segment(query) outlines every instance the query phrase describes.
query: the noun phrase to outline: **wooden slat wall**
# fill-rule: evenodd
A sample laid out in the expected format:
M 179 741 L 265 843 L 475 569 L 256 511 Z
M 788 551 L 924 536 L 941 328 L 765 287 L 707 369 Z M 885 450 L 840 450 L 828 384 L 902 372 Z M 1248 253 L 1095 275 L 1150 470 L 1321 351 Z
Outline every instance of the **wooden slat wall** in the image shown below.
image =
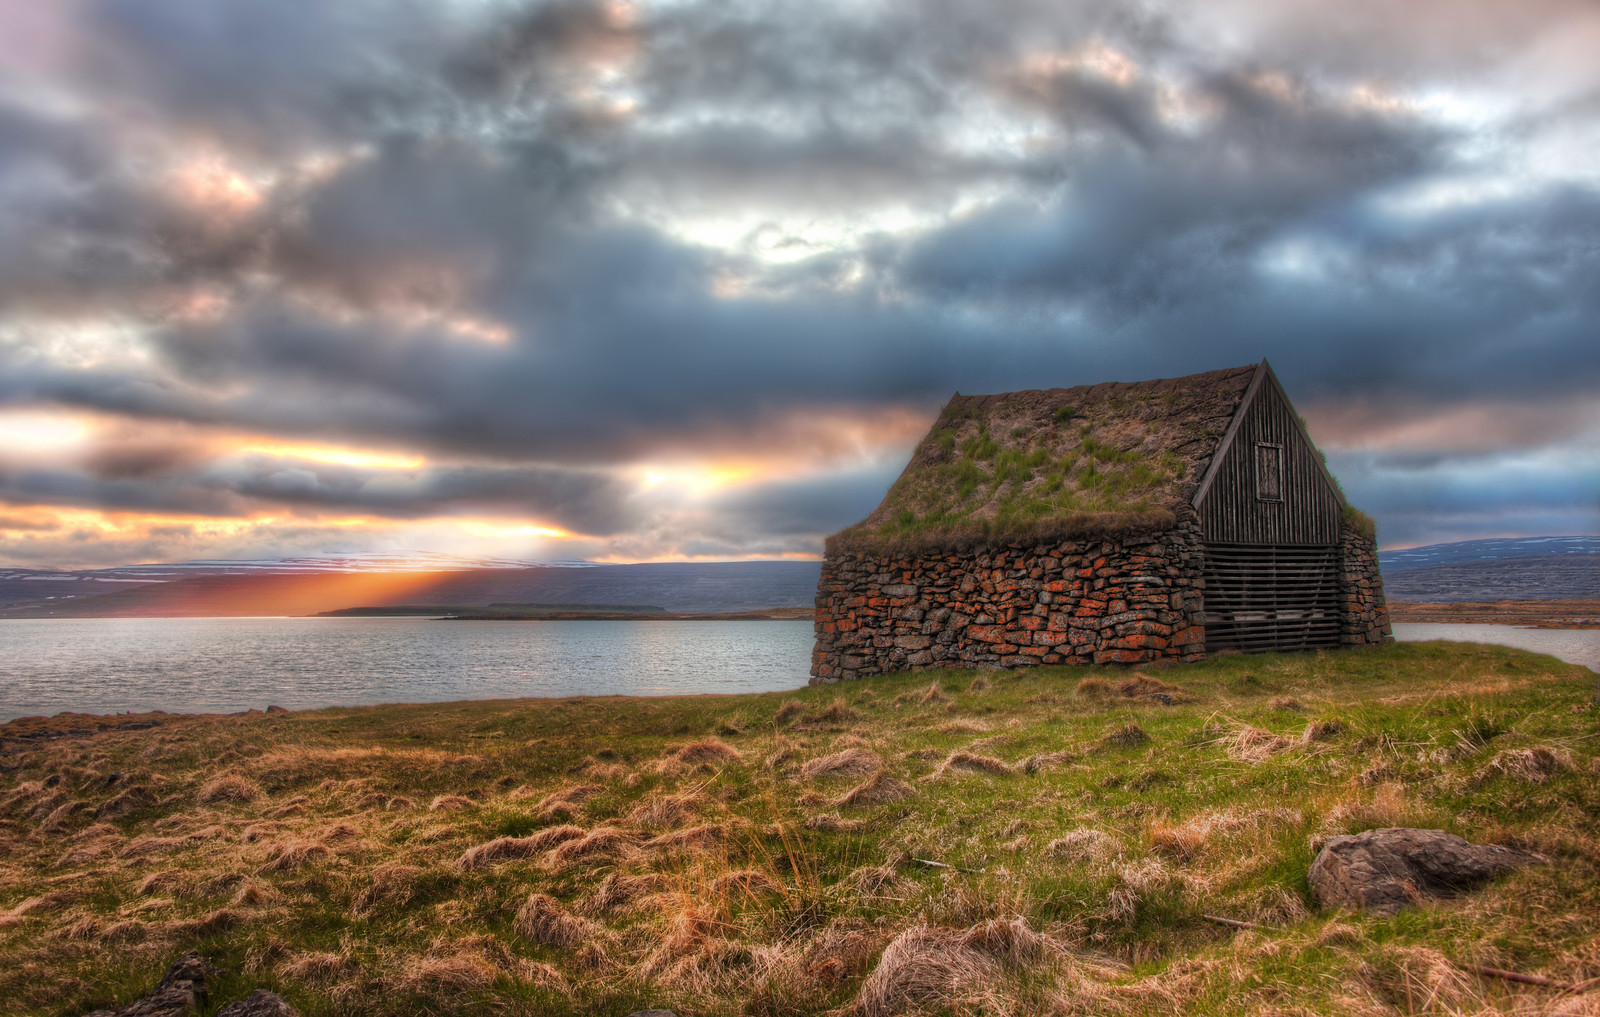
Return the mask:
M 1219 545 L 1207 547 L 1205 570 L 1205 620 L 1207 653 L 1229 648 L 1248 651 L 1295 651 L 1340 644 L 1340 617 L 1338 605 L 1337 549 L 1320 547 Z
M 1243 417 L 1239 430 L 1199 508 L 1206 542 L 1226 544 L 1334 546 L 1339 540 L 1340 504 L 1321 473 L 1315 449 L 1305 440 L 1292 417 L 1293 410 L 1271 384 L 1263 384 Z M 1254 459 L 1258 442 L 1276 443 L 1284 446 L 1283 500 L 1275 502 L 1257 500 Z

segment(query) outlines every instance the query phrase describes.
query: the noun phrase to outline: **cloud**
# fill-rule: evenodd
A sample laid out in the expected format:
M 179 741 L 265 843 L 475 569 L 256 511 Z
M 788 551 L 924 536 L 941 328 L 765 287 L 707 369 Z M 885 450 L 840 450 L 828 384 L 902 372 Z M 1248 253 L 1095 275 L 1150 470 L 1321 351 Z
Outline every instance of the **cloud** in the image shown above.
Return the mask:
M 1355 474 L 1361 501 L 1424 534 L 1428 518 L 1537 520 L 1539 506 L 1477 500 L 1472 485 L 1518 476 L 1515 455 L 1554 454 L 1535 486 L 1547 507 L 1569 503 L 1594 423 L 1577 409 L 1542 427 L 1546 407 L 1592 404 L 1600 388 L 1594 337 L 1600 316 L 1600 178 L 1581 156 L 1600 134 L 1600 77 L 1582 44 L 1600 34 L 1600 14 L 1579 2 L 1272 5 L 1242 0 L 1190 5 L 1010 0 L 980 7 L 905 0 L 873 5 L 630 5 L 577 1 L 470 4 L 78 0 L 43 14 L 0 13 L 0 33 L 46 40 L 0 79 L 0 406 L 73 408 L 121 418 L 132 432 L 74 464 L 0 463 L 0 494 L 16 503 L 247 517 L 266 509 L 421 520 L 464 512 L 521 513 L 599 539 L 598 554 L 771 553 L 802 549 L 871 507 L 926 418 L 948 394 L 1169 376 L 1267 357 Z M 241 459 L 220 434 L 414 451 L 429 462 L 401 479 L 382 469 Z M 637 486 L 648 463 L 765 459 L 792 471 L 667 499 Z M 1416 483 L 1420 472 L 1470 458 L 1473 481 Z M 1427 503 L 1394 501 L 1385 486 L 1412 484 Z

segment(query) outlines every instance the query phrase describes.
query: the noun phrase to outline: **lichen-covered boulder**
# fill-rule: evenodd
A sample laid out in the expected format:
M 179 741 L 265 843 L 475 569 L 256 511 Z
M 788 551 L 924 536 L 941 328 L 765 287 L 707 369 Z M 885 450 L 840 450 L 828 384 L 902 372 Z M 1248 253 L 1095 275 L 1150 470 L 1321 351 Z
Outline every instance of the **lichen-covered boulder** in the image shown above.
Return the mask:
M 299 1012 L 282 997 L 270 991 L 257 989 L 244 999 L 228 1005 L 217 1012 L 216 1017 L 300 1017 Z
M 1308 871 L 1308 883 L 1318 903 L 1325 907 L 1348 907 L 1383 916 L 1432 897 L 1446 897 L 1530 864 L 1548 863 L 1543 855 L 1502 846 L 1473 844 L 1446 831 L 1405 828 L 1385 828 L 1329 839 Z
M 115 1010 L 101 1010 L 91 1013 L 86 1017 L 190 1017 L 207 1004 L 209 984 L 226 972 L 205 959 L 197 952 L 192 951 L 183 955 L 172 965 L 153 989 L 142 998 Z M 216 1017 L 300 1017 L 299 1012 L 279 995 L 259 988 L 245 999 L 237 1001 L 217 1011 Z
M 192 950 L 178 959 L 168 970 L 153 989 L 144 997 L 118 1009 L 96 1011 L 87 1017 L 185 1017 L 206 1004 L 208 981 L 221 974 L 221 970 Z

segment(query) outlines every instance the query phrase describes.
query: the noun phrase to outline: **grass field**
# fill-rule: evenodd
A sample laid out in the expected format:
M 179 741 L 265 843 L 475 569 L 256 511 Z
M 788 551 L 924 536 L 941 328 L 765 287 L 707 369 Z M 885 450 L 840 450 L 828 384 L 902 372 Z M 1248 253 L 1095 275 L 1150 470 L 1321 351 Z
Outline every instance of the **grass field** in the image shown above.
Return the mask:
M 1072 1014 L 1600 1014 L 1600 992 L 1577 994 L 1469 974 L 1456 961 L 1576 982 L 1600 976 L 1600 723 L 1594 674 L 1541 656 L 1488 646 L 1404 644 L 1334 654 L 1234 657 L 1146 672 L 1080 668 L 926 673 L 761 696 L 503 701 L 168 719 L 158 727 L 62 738 L 0 758 L 0 1011 L 69 1015 L 138 998 L 181 951 L 196 948 L 229 969 L 213 1007 L 263 986 L 281 992 L 305 1014 L 623 1014 L 651 1005 L 689 1014 L 893 1013 Z M 1442 827 L 1472 839 L 1534 848 L 1555 860 L 1463 896 L 1384 919 L 1315 910 L 1304 874 L 1326 836 L 1391 825 Z M 1204 915 L 1263 925 L 1235 930 Z

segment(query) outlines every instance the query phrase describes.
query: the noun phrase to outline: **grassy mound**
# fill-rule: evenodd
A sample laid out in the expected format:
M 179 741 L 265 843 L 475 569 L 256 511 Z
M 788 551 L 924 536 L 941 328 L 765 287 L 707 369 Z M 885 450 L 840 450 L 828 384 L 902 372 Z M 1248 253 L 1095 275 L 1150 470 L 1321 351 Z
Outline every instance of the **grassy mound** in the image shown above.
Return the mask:
M 0 779 L 0 1013 L 75 1014 L 137 998 L 179 952 L 196 948 L 231 971 L 213 999 L 219 1006 L 259 986 L 281 992 L 306 1014 L 623 1014 L 652 1005 L 705 1015 L 817 1013 L 1152 1014 L 1600 1013 L 1600 995 L 1484 977 L 1459 965 L 1509 969 L 1569 984 L 1600 976 L 1600 771 L 1594 674 L 1543 657 L 1485 645 L 1406 644 L 1339 654 L 1224 658 L 1138 677 L 1086 668 L 902 676 L 767 696 L 509 701 L 166 719 L 157 727 L 8 742 Z M 1556 859 L 1469 894 L 1384 918 L 1318 912 L 1308 896 L 1305 871 L 1326 836 L 1394 825 L 1441 827 L 1471 839 L 1531 847 Z

